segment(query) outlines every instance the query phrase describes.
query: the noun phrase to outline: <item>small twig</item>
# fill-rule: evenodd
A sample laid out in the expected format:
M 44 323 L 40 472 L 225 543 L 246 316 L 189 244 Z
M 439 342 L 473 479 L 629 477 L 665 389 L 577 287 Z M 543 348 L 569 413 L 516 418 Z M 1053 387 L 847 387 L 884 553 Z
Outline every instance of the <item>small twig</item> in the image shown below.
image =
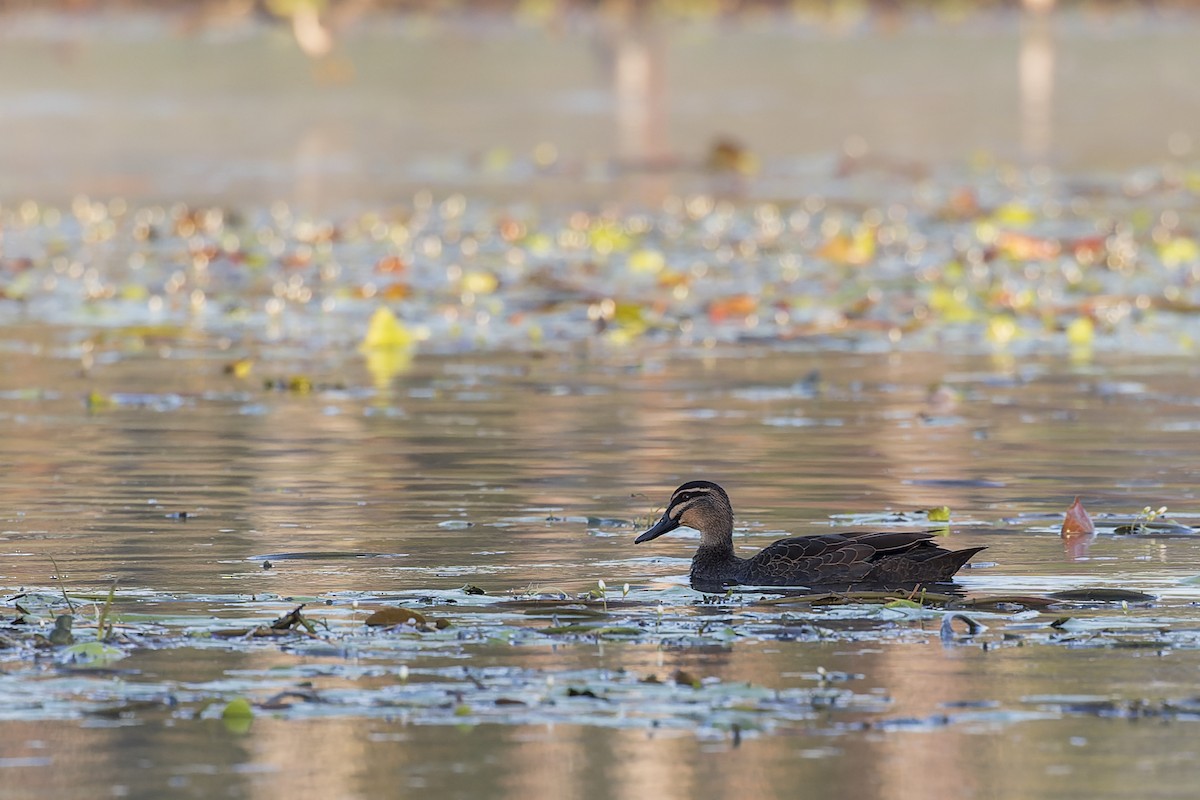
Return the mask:
M 71 614 L 74 615 L 75 609 L 66 592 L 65 587 L 61 573 L 53 556 L 48 556 L 52 564 L 54 571 L 54 578 L 59 584 L 61 592 Z

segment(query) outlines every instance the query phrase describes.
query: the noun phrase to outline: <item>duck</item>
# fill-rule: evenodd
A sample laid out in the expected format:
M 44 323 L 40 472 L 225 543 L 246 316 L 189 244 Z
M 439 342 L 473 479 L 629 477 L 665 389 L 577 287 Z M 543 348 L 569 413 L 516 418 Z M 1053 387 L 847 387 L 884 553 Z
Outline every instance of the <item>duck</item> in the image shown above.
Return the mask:
M 977 547 L 951 551 L 936 545 L 934 531 L 846 532 L 779 539 L 748 559 L 735 556 L 733 545 L 733 510 L 728 494 L 720 485 L 704 479 L 683 483 L 673 493 L 660 519 L 635 539 L 635 545 L 650 541 L 680 527 L 692 528 L 701 534 L 700 544 L 692 560 L 690 575 L 692 587 L 705 590 L 736 585 L 769 586 L 798 586 L 814 589 L 844 588 L 871 589 L 902 589 L 925 584 L 946 583 L 977 553 L 987 548 Z

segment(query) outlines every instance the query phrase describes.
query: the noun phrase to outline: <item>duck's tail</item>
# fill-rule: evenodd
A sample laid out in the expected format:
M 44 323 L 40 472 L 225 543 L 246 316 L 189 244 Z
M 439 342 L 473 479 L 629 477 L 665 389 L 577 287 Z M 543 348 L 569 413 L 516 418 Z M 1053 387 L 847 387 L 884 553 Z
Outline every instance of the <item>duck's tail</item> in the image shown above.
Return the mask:
M 987 549 L 985 546 L 976 547 L 942 553 L 927 562 L 931 564 L 936 563 L 937 567 L 938 580 L 949 580 L 975 555 L 981 551 Z

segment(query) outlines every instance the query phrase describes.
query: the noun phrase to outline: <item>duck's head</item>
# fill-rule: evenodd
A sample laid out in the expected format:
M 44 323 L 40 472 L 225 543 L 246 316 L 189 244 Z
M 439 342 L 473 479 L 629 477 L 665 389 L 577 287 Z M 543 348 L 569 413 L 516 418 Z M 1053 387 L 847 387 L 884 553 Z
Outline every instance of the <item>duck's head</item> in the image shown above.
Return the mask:
M 635 539 L 635 544 L 652 540 L 679 527 L 693 528 L 701 533 L 701 547 L 727 544 L 731 542 L 733 526 L 733 512 L 728 495 L 718 484 L 707 481 L 692 481 L 679 486 L 672 495 L 662 516 L 658 522 Z

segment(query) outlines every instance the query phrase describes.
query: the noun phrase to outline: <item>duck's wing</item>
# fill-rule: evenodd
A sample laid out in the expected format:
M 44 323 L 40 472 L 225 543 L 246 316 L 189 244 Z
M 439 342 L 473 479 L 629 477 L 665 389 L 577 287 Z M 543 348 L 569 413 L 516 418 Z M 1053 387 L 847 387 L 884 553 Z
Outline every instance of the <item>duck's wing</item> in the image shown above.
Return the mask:
M 922 550 L 931 550 L 932 556 L 941 550 L 931 543 L 934 533 L 927 532 L 872 532 L 829 534 L 777 540 L 747 562 L 747 574 L 763 583 L 770 581 L 782 584 L 829 584 L 862 580 L 870 573 L 879 559 L 890 555 L 909 554 L 919 557 L 925 555 Z

